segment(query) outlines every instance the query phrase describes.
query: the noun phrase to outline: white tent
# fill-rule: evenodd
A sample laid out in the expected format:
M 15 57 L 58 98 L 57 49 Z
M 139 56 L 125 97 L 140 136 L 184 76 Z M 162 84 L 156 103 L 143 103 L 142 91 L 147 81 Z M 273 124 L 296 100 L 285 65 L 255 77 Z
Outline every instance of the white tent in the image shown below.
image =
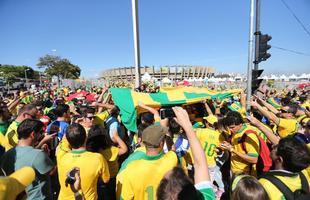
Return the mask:
M 227 79 L 229 80 L 227 81 L 233 82 L 236 80 L 231 77 Z
M 171 83 L 172 81 L 168 78 L 166 77 L 162 79 L 162 83 Z
M 145 72 L 147 73 L 144 73 L 144 74 L 141 78 L 142 81 L 148 81 L 152 79 L 149 73 Z
M 210 82 L 215 82 L 215 78 L 213 76 L 207 80 Z
M 268 80 L 268 76 L 266 75 L 261 78 L 264 80 Z
M 289 80 L 287 76 L 283 74 L 278 78 L 284 81 L 288 81 Z
M 293 75 L 289 76 L 290 81 L 291 80 L 298 79 L 298 78 L 295 74 L 291 74 Z
M 304 73 L 297 78 L 302 79 L 308 79 L 309 78 L 308 75 L 310 74 L 306 74 Z
M 276 75 L 272 74 L 270 78 L 272 80 L 278 80 L 279 79 Z

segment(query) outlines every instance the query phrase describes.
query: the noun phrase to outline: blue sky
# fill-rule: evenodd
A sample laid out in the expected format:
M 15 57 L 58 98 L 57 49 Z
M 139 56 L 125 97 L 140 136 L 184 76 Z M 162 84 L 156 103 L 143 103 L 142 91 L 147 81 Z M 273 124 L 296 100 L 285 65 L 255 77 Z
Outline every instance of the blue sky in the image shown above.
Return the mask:
M 80 66 L 84 77 L 93 77 L 105 69 L 123 66 L 133 66 L 134 60 L 131 4 L 131 0 L 0 0 L 0 64 L 28 65 L 35 68 L 39 57 L 48 54 L 61 56 Z M 212 66 L 219 72 L 231 72 L 246 73 L 248 53 L 248 41 L 250 0 L 139 0 L 139 15 L 141 59 L 141 65 L 152 65 L 157 66 L 183 64 Z M 273 38 L 269 44 L 280 47 L 310 54 L 310 37 L 297 22 L 280 0 L 261 0 L 261 29 L 263 33 L 269 33 Z M 310 56 L 299 55 L 273 48 L 269 51 L 273 57 L 259 65 L 267 74 L 274 73 L 295 73 L 310 72 Z M 310 0 L 284 0 L 290 7 L 309 31 L 310 29 Z

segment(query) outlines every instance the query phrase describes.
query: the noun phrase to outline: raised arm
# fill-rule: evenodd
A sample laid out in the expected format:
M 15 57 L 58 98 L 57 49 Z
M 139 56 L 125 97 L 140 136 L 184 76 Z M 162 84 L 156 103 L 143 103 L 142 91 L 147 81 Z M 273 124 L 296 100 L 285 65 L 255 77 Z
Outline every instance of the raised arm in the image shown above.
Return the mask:
M 271 142 L 273 144 L 278 144 L 278 143 L 280 139 L 279 137 L 275 135 L 272 131 L 263 125 L 263 123 L 258 120 L 254 117 L 252 116 L 248 116 L 247 118 L 250 122 L 251 124 L 255 126 L 262 131 Z
M 265 107 L 273 113 L 276 114 L 280 113 L 279 112 L 276 108 L 267 102 L 259 98 L 258 97 L 259 102 Z
M 148 111 L 154 115 L 154 120 L 156 118 L 160 118 L 159 112 L 155 109 L 146 105 L 143 103 L 139 101 L 138 104 L 139 107 L 144 109 Z
M 209 115 L 213 115 L 213 113 L 209 106 L 207 102 L 207 99 L 205 99 L 201 102 L 205 104 L 204 105 Z
M 187 111 L 180 107 L 173 107 L 173 111 L 174 111 L 176 116 L 176 120 L 184 130 L 186 134 L 188 141 L 189 141 L 191 150 L 193 155 L 194 161 L 195 174 L 194 175 L 195 184 L 200 183 L 206 181 L 210 181 L 209 171 L 208 170 L 208 166 L 205 154 L 197 137 L 192 127 Z
M 280 121 L 279 119 L 274 113 L 270 112 L 262 107 L 262 106 L 255 101 L 253 100 L 251 100 L 251 106 L 252 106 L 258 110 L 259 112 L 270 120 L 274 122 L 277 126 L 278 125 Z

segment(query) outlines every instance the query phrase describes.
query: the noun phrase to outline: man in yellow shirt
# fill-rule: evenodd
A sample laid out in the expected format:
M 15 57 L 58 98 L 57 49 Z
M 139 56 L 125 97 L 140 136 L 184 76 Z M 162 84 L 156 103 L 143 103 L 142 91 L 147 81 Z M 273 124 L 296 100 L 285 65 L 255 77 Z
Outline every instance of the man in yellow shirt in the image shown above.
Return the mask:
M 36 118 L 37 112 L 36 106 L 33 104 L 29 104 L 24 106 L 19 110 L 19 112 L 17 117 L 10 125 L 6 133 L 4 141 L 2 145 L 5 147 L 5 151 L 7 151 L 16 146 L 18 142 L 18 138 L 17 129 L 18 127 L 24 120 L 29 118 L 34 119 Z
M 117 188 L 117 194 L 118 198 L 123 199 L 156 199 L 156 194 L 157 188 L 161 180 L 167 172 L 177 165 L 177 157 L 175 153 L 171 151 L 165 154 L 163 152 L 164 138 L 168 131 L 165 127 L 155 125 L 151 125 L 143 131 L 142 140 L 146 148 L 146 153 L 141 159 L 130 162 L 117 178 L 118 179 Z
M 230 111 L 224 120 L 225 126 L 228 127 L 232 134 L 231 144 L 225 141 L 221 145 L 222 148 L 228 150 L 232 153 L 231 158 L 231 171 L 235 174 L 248 174 L 256 176 L 256 168 L 255 166 L 258 160 L 260 149 L 259 140 L 257 134 L 247 134 L 246 137 L 242 135 L 244 135 L 246 131 L 252 130 L 250 125 L 245 124 L 241 115 L 241 114 L 235 111 Z
M 298 128 L 298 122 L 295 118 L 294 116 L 297 112 L 298 106 L 297 106 L 293 104 L 289 104 L 286 106 L 282 107 L 280 112 L 277 115 L 271 112 L 264 108 L 258 103 L 255 101 L 251 101 L 251 106 L 252 106 L 257 109 L 260 113 L 266 117 L 277 125 L 277 132 L 281 138 L 283 138 L 289 135 L 291 135 L 297 132 Z
M 259 181 L 267 192 L 269 196 L 270 200 L 278 200 L 289 199 L 284 193 L 283 189 L 279 188 L 278 184 L 274 183 L 274 179 L 278 180 L 285 185 L 293 192 L 299 189 L 304 189 L 301 183 L 303 178 L 304 179 L 309 189 L 310 183 L 310 179 L 305 169 L 309 166 L 310 162 L 310 151 L 307 147 L 306 144 L 300 141 L 293 137 L 287 137 L 281 139 L 277 145 L 273 146 L 273 149 L 271 153 L 271 157 L 274 163 L 275 169 L 264 175 L 259 180 Z M 309 191 L 307 191 L 309 195 Z
M 56 155 L 57 159 L 57 164 L 59 177 L 60 187 L 59 199 L 69 200 L 74 200 L 76 196 L 83 195 L 87 199 L 94 200 L 98 198 L 97 191 L 97 182 L 100 177 L 106 184 L 109 180 L 110 176 L 107 162 L 100 153 L 93 153 L 86 150 L 86 133 L 84 128 L 79 124 L 71 124 L 67 129 L 66 134 L 58 146 Z M 67 175 L 69 171 L 76 167 L 80 169 L 81 185 L 81 190 L 75 193 L 73 193 L 69 186 L 67 188 L 66 183 Z M 72 151 L 68 151 L 71 145 Z

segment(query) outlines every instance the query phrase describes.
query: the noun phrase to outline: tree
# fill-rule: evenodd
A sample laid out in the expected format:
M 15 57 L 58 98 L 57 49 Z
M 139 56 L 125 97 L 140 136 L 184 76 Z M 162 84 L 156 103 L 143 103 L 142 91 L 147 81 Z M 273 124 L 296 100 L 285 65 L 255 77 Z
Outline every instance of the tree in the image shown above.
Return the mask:
M 60 84 L 60 80 L 63 79 L 75 79 L 79 78 L 81 71 L 81 70 L 78 66 L 71 63 L 68 59 L 64 59 L 58 56 L 48 55 L 43 56 L 45 57 L 40 57 L 38 62 L 37 65 L 39 68 L 45 68 L 45 73 L 49 76 L 56 76 L 58 81 L 58 87 Z
M 15 82 L 17 81 L 24 80 L 25 78 L 25 73 L 27 73 L 27 77 L 27 78 L 32 79 L 36 78 L 35 77 L 35 73 L 36 73 L 31 67 L 25 66 L 6 65 L 2 65 L 1 67 L 0 65 L 0 77 L 4 79 L 7 84 L 10 85 Z M 27 72 L 26 71 L 27 69 Z

